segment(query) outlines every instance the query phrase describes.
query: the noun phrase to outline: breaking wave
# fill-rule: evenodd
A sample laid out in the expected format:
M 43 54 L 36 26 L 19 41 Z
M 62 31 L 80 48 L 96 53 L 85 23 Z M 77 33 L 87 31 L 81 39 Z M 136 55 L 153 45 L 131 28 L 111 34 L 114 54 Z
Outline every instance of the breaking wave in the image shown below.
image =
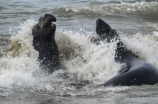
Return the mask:
M 92 2 L 86 5 L 80 6 L 75 6 L 65 5 L 56 9 L 54 9 L 55 13 L 59 15 L 65 16 L 80 15 L 91 17 L 106 16 L 128 16 L 135 15 L 140 16 L 144 18 L 156 19 L 157 21 L 158 7 L 158 2 L 136 2 L 132 3 L 122 2 L 113 3 L 97 2 Z

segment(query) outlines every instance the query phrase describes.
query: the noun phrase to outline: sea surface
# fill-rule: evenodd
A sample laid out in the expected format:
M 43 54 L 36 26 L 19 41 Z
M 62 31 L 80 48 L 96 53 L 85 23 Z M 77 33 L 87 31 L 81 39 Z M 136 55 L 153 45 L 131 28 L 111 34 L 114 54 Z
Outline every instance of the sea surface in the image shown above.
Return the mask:
M 120 64 L 115 62 L 114 58 L 116 45 L 115 43 L 107 44 L 102 43 L 97 46 L 90 42 L 90 38 L 96 35 L 95 29 L 96 25 L 96 20 L 100 18 L 107 22 L 111 27 L 117 31 L 127 48 L 141 59 L 149 62 L 153 64 L 158 68 L 158 0 L 78 0 L 0 0 L 0 104 L 158 104 L 158 84 L 154 85 L 132 86 L 131 87 L 125 86 L 111 87 L 113 86 L 106 87 L 98 86 L 106 81 L 116 75 L 121 66 Z M 32 42 L 33 39 L 32 34 L 32 27 L 37 23 L 39 18 L 45 14 L 53 14 L 58 20 L 54 23 L 57 25 L 56 36 L 55 36 L 60 52 L 60 60 L 62 68 L 52 74 L 48 74 L 42 71 L 37 60 L 38 56 L 38 52 L 33 49 Z

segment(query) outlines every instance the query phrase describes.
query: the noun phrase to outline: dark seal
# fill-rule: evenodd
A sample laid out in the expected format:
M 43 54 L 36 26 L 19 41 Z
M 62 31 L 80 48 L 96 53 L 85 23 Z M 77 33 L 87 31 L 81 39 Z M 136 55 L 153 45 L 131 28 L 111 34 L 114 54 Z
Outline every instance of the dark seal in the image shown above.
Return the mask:
M 100 19 L 99 18 L 96 22 L 96 31 L 99 37 L 100 38 L 94 38 L 94 37 L 90 40 L 93 42 L 97 42 L 97 45 L 99 41 L 105 41 L 109 43 L 116 41 L 118 41 L 116 50 L 115 51 L 115 61 L 120 63 L 124 63 L 126 65 L 122 67 L 122 68 L 118 73 L 117 75 L 110 79 L 102 85 L 105 86 L 110 86 L 108 85 L 117 86 L 124 86 L 141 85 L 153 85 L 157 83 L 158 83 L 158 69 L 154 66 L 153 65 L 138 58 L 134 55 L 128 50 L 126 48 L 123 43 L 123 41 L 122 43 L 118 34 L 117 34 L 115 30 L 110 27 L 107 23 Z
M 51 22 L 56 22 L 56 18 L 52 15 L 48 14 L 45 14 L 43 18 L 42 16 L 39 20 L 39 23 L 38 23 L 34 26 L 32 30 L 33 40 L 33 45 L 35 50 L 39 52 L 39 56 L 38 59 L 40 62 L 42 68 L 50 73 L 51 73 L 58 69 L 59 65 L 59 52 L 58 47 L 56 43 L 55 38 L 56 25 Z

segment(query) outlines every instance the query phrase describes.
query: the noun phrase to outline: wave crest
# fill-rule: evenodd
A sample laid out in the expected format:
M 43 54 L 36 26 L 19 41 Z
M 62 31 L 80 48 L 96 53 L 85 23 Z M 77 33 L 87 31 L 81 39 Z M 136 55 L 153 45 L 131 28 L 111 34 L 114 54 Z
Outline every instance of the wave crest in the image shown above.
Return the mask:
M 158 2 L 141 2 L 129 3 L 121 2 L 116 4 L 112 3 L 107 3 L 97 2 L 91 2 L 90 4 L 82 6 L 75 7 L 67 5 L 65 5 L 59 8 L 55 9 L 55 11 L 54 12 L 59 15 L 65 16 L 78 15 L 82 15 L 90 17 L 102 16 L 113 15 L 124 16 L 133 15 L 137 15 L 142 16 L 148 18 L 154 18 L 156 19 L 158 12 Z

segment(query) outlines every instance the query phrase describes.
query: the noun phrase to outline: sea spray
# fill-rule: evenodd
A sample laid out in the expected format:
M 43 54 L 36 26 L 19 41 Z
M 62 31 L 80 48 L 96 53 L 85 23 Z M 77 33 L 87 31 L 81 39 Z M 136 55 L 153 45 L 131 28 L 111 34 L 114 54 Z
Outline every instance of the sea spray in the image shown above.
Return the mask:
M 37 60 L 38 56 L 38 52 L 33 49 L 32 42 L 32 35 L 31 33 L 33 25 L 37 23 L 36 21 L 32 20 L 28 20 L 21 26 L 16 35 L 10 37 L 12 41 L 10 45 L 12 48 L 5 53 L 0 59 L 0 87 L 6 88 L 10 88 L 14 89 L 15 87 L 28 89 L 28 90 L 40 93 L 47 93 L 55 95 L 69 95 L 73 96 L 84 95 L 96 95 L 100 92 L 104 91 L 107 92 L 124 91 L 128 90 L 128 87 L 124 87 L 122 88 L 118 87 L 110 88 L 96 88 L 97 85 L 103 83 L 109 79 L 116 75 L 121 66 L 120 64 L 115 62 L 114 57 L 115 55 L 116 43 L 105 43 L 101 42 L 98 46 L 90 42 L 90 37 L 96 35 L 95 31 L 87 31 L 83 29 L 76 31 L 70 30 L 66 30 L 58 28 L 56 32 L 56 40 L 59 48 L 60 54 L 60 60 L 62 65 L 61 69 L 49 75 L 41 71 L 39 64 Z M 157 47 L 158 33 L 153 31 L 153 34 L 149 34 L 143 35 L 138 33 L 129 37 L 125 34 L 121 34 L 119 33 L 122 40 L 125 43 L 126 47 L 130 50 L 140 58 L 149 62 L 153 64 L 157 67 L 157 62 L 158 56 Z M 75 90 L 75 88 L 67 86 L 70 82 L 76 83 L 80 83 L 84 82 L 86 85 L 80 90 Z
M 108 79 L 116 74 L 118 69 L 120 65 L 114 62 L 115 45 L 106 45 L 103 43 L 97 46 L 97 45 L 91 43 L 89 37 L 93 35 L 95 35 L 95 33 L 86 31 L 81 29 L 80 31 L 65 30 L 61 29 L 57 29 L 56 35 L 56 39 L 60 52 L 60 54 L 61 58 L 60 58 L 63 69 L 60 70 L 56 72 L 51 75 L 49 75 L 42 73 L 37 60 L 38 56 L 38 52 L 35 51 L 32 45 L 32 35 L 31 33 L 33 25 L 37 23 L 36 21 L 32 20 L 27 20 L 24 24 L 20 26 L 19 30 L 16 35 L 11 36 L 10 40 L 11 42 L 10 47 L 2 57 L 1 56 L 0 62 L 0 66 L 1 72 L 0 79 L 2 80 L 6 79 L 6 83 L 4 85 L 3 80 L 0 84 L 1 87 L 17 86 L 30 87 L 33 89 L 43 89 L 43 90 L 48 88 L 49 85 L 52 89 L 60 89 L 61 86 L 64 86 L 65 81 L 66 80 L 61 77 L 59 77 L 61 74 L 68 73 L 68 79 L 65 79 L 68 81 L 70 77 L 76 79 L 78 80 L 76 81 L 81 81 L 81 80 L 90 82 L 94 84 L 98 84 L 102 83 Z M 60 85 L 57 84 L 60 83 L 64 83 Z
M 32 37 L 31 32 L 32 34 L 32 28 L 36 22 L 35 20 L 28 20 L 18 27 L 19 28 L 19 32 L 18 30 L 17 34 L 11 36 L 10 39 L 10 44 L 6 49 L 2 50 L 4 52 L 2 52 L 3 54 L 0 60 L 0 77 L 1 81 L 0 86 L 3 87 L 10 87 L 14 85 L 21 86 L 27 86 L 27 84 L 31 84 L 32 81 L 35 78 L 32 78 L 32 75 L 35 70 L 39 70 L 39 66 L 37 60 L 38 52 L 37 52 L 33 49 L 32 42 Z M 28 82 L 29 82 L 31 83 L 27 83 Z M 30 80 L 31 78 L 32 80 Z
M 57 41 L 60 52 L 62 54 L 65 56 L 64 60 L 61 62 L 69 73 L 74 74 L 78 77 L 79 80 L 86 80 L 97 84 L 101 83 L 105 81 L 111 77 L 115 75 L 120 68 L 120 65 L 115 62 L 114 57 L 115 53 L 116 43 L 110 44 L 112 45 L 108 44 L 101 43 L 101 44 L 97 46 L 97 45 L 91 43 L 89 37 L 93 35 L 95 35 L 95 33 L 82 30 L 83 31 L 78 32 L 70 31 L 63 31 L 63 33 L 58 34 L 57 32 L 56 37 L 57 35 Z
M 8 47 L 6 51 L 6 52 L 7 57 L 8 55 L 12 57 L 30 56 L 32 57 L 37 56 L 36 54 L 38 53 L 34 51 L 32 44 L 33 37 L 32 36 L 32 30 L 33 26 L 37 23 L 35 20 L 28 20 L 23 23 L 25 24 L 23 24 L 18 27 L 19 29 L 18 33 L 16 35 L 12 35 L 10 38 L 10 47 Z
M 158 68 L 158 63 L 157 65 L 158 59 L 158 49 L 157 51 L 158 44 L 158 32 L 154 31 L 156 32 L 152 32 L 151 34 L 142 35 L 141 33 L 138 33 L 129 37 L 125 36 L 122 37 L 122 41 L 124 41 L 127 48 L 129 50 L 136 55 L 137 55 L 137 57 L 143 60 L 151 63 Z

